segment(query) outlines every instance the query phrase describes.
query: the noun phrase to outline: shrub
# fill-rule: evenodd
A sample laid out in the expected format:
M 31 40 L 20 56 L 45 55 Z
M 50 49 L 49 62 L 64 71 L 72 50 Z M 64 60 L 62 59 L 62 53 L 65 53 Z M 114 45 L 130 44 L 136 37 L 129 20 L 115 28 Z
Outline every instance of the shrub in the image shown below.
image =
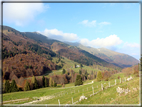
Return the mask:
M 116 77 L 119 79 L 120 79 L 120 76 Z

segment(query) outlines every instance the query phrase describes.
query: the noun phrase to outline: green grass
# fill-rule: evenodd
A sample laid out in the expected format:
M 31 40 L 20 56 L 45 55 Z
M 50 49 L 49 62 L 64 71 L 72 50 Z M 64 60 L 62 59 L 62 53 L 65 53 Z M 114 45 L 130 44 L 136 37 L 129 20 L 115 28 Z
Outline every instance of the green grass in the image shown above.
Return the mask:
M 78 68 L 74 68 L 75 63 L 76 65 L 80 65 L 80 64 L 71 60 L 70 60 L 65 57 L 64 56 L 62 60 L 62 57 L 61 59 L 64 63 L 62 64 L 64 64 L 63 68 L 62 68 L 58 70 L 52 70 L 51 73 L 48 73 L 48 72 L 44 74 L 45 76 L 49 77 L 49 75 L 61 75 L 62 74 L 62 70 L 65 69 L 65 70 L 70 69 L 71 70 L 72 68 L 73 71 L 78 73 L 81 68 L 79 66 Z M 92 71 L 100 71 L 97 69 L 95 69 L 91 66 L 89 66 L 83 65 L 82 69 L 88 70 L 86 71 L 89 73 Z M 53 58 L 52 62 L 56 63 L 56 61 L 60 58 L 54 57 Z M 61 63 L 60 61 L 57 65 L 61 64 Z
M 139 87 L 139 79 L 140 78 L 136 77 L 132 80 L 128 82 L 118 83 L 120 82 L 119 79 L 117 79 L 118 76 L 123 77 L 125 76 L 121 73 L 117 74 L 115 74 L 113 79 L 110 79 L 111 86 L 115 84 L 115 80 L 114 82 L 115 78 L 117 82 L 117 85 L 106 89 L 102 92 L 99 92 L 99 93 L 95 95 L 90 97 L 90 93 L 91 95 L 93 93 L 92 88 L 93 85 L 94 89 L 94 93 L 99 91 L 101 88 L 101 83 L 106 87 L 108 86 L 108 82 L 110 81 L 105 81 L 97 82 L 95 79 L 93 84 L 89 84 L 80 86 L 74 86 L 74 83 L 66 84 L 64 88 L 62 87 L 51 87 L 43 88 L 35 90 L 18 92 L 11 93 L 7 93 L 3 94 L 3 101 L 13 100 L 16 99 L 29 98 L 29 100 L 25 101 L 24 100 L 24 103 L 27 102 L 34 100 L 33 97 L 51 96 L 55 96 L 54 98 L 36 103 L 39 104 L 58 104 L 58 99 L 60 99 L 60 103 L 63 104 L 71 104 L 72 102 L 72 96 L 74 101 L 74 102 L 79 100 L 79 98 L 83 93 L 89 99 L 85 100 L 84 100 L 76 104 L 138 104 L 139 102 L 139 91 L 128 93 L 130 94 L 125 95 L 123 94 L 119 96 L 120 95 L 116 92 L 116 88 L 119 86 L 123 88 L 129 88 L 131 91 L 133 87 Z M 84 82 L 84 84 L 89 83 L 93 80 L 88 80 Z M 22 104 L 23 102 L 15 102 L 15 104 Z M 60 92 L 64 93 L 66 94 L 59 95 L 62 93 Z M 98 85 L 98 89 L 97 87 Z M 88 87 L 88 91 L 87 89 Z M 78 91 L 79 89 L 79 93 Z M 74 92 L 75 90 L 75 94 Z

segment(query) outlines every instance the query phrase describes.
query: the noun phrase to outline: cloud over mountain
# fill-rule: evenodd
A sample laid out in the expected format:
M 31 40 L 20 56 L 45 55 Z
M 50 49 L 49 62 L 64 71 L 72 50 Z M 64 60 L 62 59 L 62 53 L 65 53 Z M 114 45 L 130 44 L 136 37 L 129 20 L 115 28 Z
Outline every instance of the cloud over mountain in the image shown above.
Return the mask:
M 56 29 L 50 29 L 52 30 L 46 29 L 42 32 L 38 32 L 41 33 L 46 36 L 50 38 L 62 41 L 74 41 L 78 39 L 77 34 L 71 33 L 65 33 Z
M 89 41 L 89 40 L 85 38 L 80 40 L 80 43 L 86 46 L 99 47 L 112 47 L 118 45 L 122 43 L 122 41 L 118 36 L 114 34 L 115 35 L 111 35 L 105 38 L 99 38 Z

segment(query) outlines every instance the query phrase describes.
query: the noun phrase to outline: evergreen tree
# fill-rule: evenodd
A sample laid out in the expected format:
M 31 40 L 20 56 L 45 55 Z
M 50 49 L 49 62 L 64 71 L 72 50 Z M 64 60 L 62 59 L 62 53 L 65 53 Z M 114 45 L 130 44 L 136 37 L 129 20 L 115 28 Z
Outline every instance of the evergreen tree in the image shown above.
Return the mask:
M 80 66 L 81 70 L 83 66 L 81 63 Z
M 102 75 L 101 71 L 98 71 L 97 76 L 97 81 L 101 81 L 102 79 Z
M 45 77 L 45 87 L 48 87 L 47 79 Z
M 53 81 L 51 77 L 50 76 L 49 82 L 49 86 L 52 87 L 53 85 Z
M 37 89 L 38 87 L 38 83 L 36 78 L 35 77 L 35 81 L 34 88 Z
M 15 80 L 12 80 L 12 82 L 10 86 L 11 88 L 11 92 L 17 92 L 18 90 L 18 88 L 16 84 Z
M 42 77 L 43 87 L 45 87 L 45 77 L 44 76 Z
M 79 72 L 80 76 L 82 73 L 82 71 L 80 69 Z
M 33 76 L 32 81 L 33 85 L 33 89 L 37 89 L 38 87 L 38 83 L 35 77 L 36 76 Z
M 75 83 L 75 87 L 77 85 L 82 85 L 83 84 L 82 80 L 81 75 L 77 75 Z
M 76 64 L 74 66 L 76 69 Z
M 58 86 L 57 85 L 57 83 L 54 83 L 54 87 Z
M 65 68 L 64 70 L 63 68 L 62 74 L 65 74 L 66 72 Z
M 11 92 L 9 80 L 6 80 L 5 82 L 5 86 L 4 89 L 5 87 L 4 91 L 7 93 Z
M 30 90 L 30 85 L 28 81 L 27 80 L 24 88 L 24 91 L 26 91 Z

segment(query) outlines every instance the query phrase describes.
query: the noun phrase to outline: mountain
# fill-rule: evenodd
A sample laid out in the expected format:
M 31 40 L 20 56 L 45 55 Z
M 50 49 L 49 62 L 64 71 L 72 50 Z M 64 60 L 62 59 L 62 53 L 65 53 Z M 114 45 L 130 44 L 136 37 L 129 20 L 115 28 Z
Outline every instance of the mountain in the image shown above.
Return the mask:
M 106 61 L 122 68 L 126 67 L 130 67 L 130 66 L 138 64 L 139 62 L 138 60 L 131 56 L 126 54 L 120 53 L 104 48 L 97 48 L 87 47 L 82 45 L 78 43 L 67 43 L 73 45 L 73 46 L 77 46 L 77 47 L 86 51 L 92 54 L 93 55 L 94 55 Z
M 32 39 L 28 38 L 26 34 L 18 31 L 12 28 L 5 26 L 3 27 L 2 42 L 3 42 L 2 47 L 2 56 L 3 60 L 2 61 L 3 65 L 2 69 L 3 73 L 3 77 L 6 79 L 9 79 L 13 73 L 18 77 L 27 77 L 35 75 L 36 76 L 44 74 L 46 71 L 50 72 L 51 70 L 55 70 L 57 67 L 58 66 L 55 64 L 50 60 L 51 58 L 56 56 L 56 53 L 54 52 L 50 49 L 50 45 L 46 44 L 45 46 L 43 43 L 39 43 L 36 41 Z
M 48 38 L 45 36 L 39 33 L 35 32 L 21 32 L 16 30 L 12 28 L 7 26 L 3 26 L 3 58 L 9 58 L 10 56 L 14 57 L 17 54 L 25 53 L 29 53 L 29 54 L 33 53 L 37 54 L 41 56 L 47 57 L 47 59 L 50 59 L 50 57 L 54 57 L 58 55 L 66 57 L 69 59 L 74 61 L 80 63 L 87 65 L 92 65 L 94 64 L 107 67 L 116 67 L 115 65 L 111 64 L 104 60 L 93 55 L 88 52 L 81 49 L 77 47 L 69 45 L 65 43 L 55 40 Z

